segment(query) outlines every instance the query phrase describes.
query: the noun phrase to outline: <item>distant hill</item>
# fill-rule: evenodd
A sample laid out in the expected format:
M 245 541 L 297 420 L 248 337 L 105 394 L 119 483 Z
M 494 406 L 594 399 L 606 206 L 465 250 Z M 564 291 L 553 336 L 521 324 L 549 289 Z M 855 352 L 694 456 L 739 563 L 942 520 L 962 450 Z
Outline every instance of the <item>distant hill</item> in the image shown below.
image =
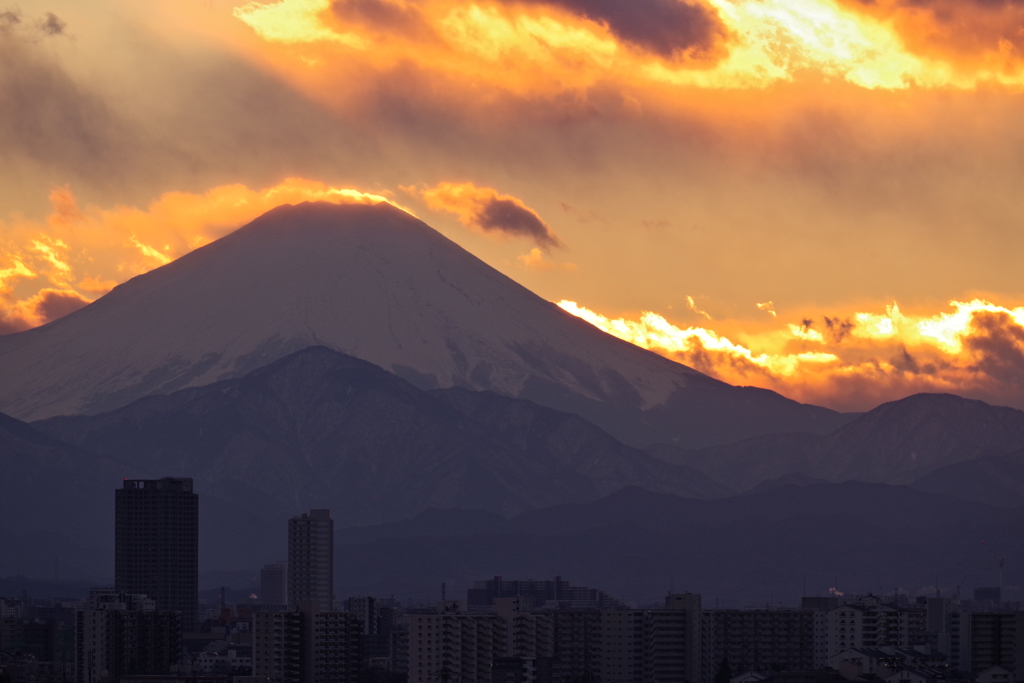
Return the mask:
M 947 466 L 936 470 L 916 481 L 911 485 L 918 490 L 940 493 L 968 500 L 1008 507 L 1024 506 L 1024 449 L 1007 455 L 999 456 L 989 456 Z
M 39 430 L 81 448 L 125 460 L 140 469 L 193 476 L 197 489 L 228 501 L 264 519 L 284 519 L 310 507 L 329 507 L 340 524 L 363 524 L 408 517 L 430 507 L 477 509 L 509 514 L 560 503 L 591 501 L 628 485 L 691 496 L 724 496 L 730 491 L 689 467 L 669 464 L 622 443 L 580 417 L 491 393 L 456 389 L 425 391 L 372 364 L 320 346 L 296 353 L 240 378 L 143 399 L 115 411 L 94 416 L 60 417 L 34 423 Z
M 104 565 L 113 565 L 113 490 L 123 478 L 136 476 L 142 470 L 111 458 L 94 455 L 42 434 L 27 424 L 0 413 L 0 525 L 0 576 L 20 575 L 43 578 L 61 577 L 61 570 L 75 578 L 86 576 L 103 576 Z
M 793 474 L 835 482 L 851 480 L 897 484 L 910 483 L 939 468 L 992 455 L 1004 455 L 1024 448 L 1024 412 L 946 394 L 920 394 L 884 404 L 826 435 L 800 434 L 773 434 L 698 450 L 687 450 L 664 445 L 649 447 L 649 452 L 667 461 L 688 465 L 737 490 L 746 490 L 766 481 Z
M 152 471 L 132 462 L 99 454 L 62 442 L 6 415 L 0 414 L 0 533 L 0 577 L 31 577 L 26 590 L 39 591 L 43 584 L 63 585 L 64 578 L 103 583 L 113 579 L 114 511 L 114 492 L 126 478 L 152 478 L 183 473 L 155 462 Z M 206 490 L 202 496 L 200 552 L 204 566 L 251 566 L 265 558 L 266 551 L 259 539 L 275 526 L 236 507 L 233 503 Z M 275 525 L 283 531 L 286 523 L 282 520 Z M 25 579 L 12 580 L 14 584 L 21 585 Z

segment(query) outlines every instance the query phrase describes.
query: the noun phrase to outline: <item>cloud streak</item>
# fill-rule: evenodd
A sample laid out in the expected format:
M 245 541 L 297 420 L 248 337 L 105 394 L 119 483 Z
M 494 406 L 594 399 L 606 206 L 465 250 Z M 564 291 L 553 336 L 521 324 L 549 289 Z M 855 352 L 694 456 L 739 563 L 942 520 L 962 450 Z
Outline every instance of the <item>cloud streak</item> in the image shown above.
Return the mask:
M 510 195 L 502 195 L 496 190 L 486 187 L 478 187 L 472 183 L 456 183 L 444 182 L 433 188 L 422 190 L 421 195 L 430 210 L 456 213 L 464 225 L 485 233 L 506 237 L 530 239 L 542 251 L 565 246 L 561 240 L 533 209 L 529 208 L 520 200 Z

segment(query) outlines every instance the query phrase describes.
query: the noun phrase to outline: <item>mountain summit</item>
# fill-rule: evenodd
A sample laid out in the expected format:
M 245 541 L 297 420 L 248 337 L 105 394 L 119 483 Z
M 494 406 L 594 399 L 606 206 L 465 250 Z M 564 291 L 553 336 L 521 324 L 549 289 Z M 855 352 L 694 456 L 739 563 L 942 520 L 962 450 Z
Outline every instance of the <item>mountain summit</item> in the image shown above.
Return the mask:
M 0 410 L 23 420 L 112 410 L 141 397 L 239 376 L 301 349 L 318 344 L 379 365 L 425 389 L 458 386 L 496 391 L 583 415 L 625 441 L 639 445 L 665 440 L 694 447 L 777 431 L 829 432 L 846 418 L 826 409 L 799 404 L 768 391 L 733 387 L 599 331 L 504 276 L 416 218 L 388 204 L 362 205 L 306 204 L 280 206 L 238 230 L 167 265 L 127 281 L 91 305 L 43 327 L 0 338 Z

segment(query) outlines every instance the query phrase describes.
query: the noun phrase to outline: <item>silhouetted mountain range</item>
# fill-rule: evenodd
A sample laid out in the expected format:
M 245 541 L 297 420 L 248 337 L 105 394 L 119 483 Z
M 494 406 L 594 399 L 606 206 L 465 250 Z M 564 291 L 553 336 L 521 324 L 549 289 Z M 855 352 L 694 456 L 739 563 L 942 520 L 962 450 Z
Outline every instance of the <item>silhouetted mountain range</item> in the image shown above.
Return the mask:
M 1007 509 L 901 486 L 863 483 L 817 483 L 798 473 L 764 485 L 763 490 L 736 496 L 702 476 L 624 445 L 581 418 L 488 392 L 455 389 L 424 391 L 371 364 L 324 348 L 309 348 L 238 379 L 143 399 L 103 415 L 54 418 L 30 426 L 8 418 L 2 422 L 6 457 L 43 464 L 14 472 L 7 485 L 23 491 L 18 514 L 0 518 L 0 535 L 16 551 L 34 540 L 10 532 L 29 513 L 50 508 L 51 519 L 39 522 L 66 532 L 40 547 L 39 558 L 76 556 L 101 573 L 109 563 L 113 492 L 123 467 L 135 476 L 194 475 L 202 506 L 202 563 L 205 570 L 253 569 L 283 554 L 286 518 L 309 507 L 330 506 L 340 524 L 386 519 L 386 523 L 337 529 L 338 591 L 428 597 L 442 580 L 452 588 L 491 575 L 543 577 L 558 574 L 629 597 L 654 598 L 670 585 L 741 600 L 796 597 L 805 579 L 812 592 L 835 584 L 854 590 L 882 590 L 996 580 L 982 541 L 1002 554 L 1020 553 L 1024 507 Z M 1013 468 L 1015 458 L 981 458 L 960 464 L 991 467 Z M 70 458 L 77 460 L 67 477 L 49 477 Z M 1024 583 L 1011 567 L 1006 584 Z M 917 399 L 949 405 L 948 396 Z M 15 572 L 0 561 L 0 574 Z M 906 412 L 895 410 L 887 425 Z
M 1024 521 L 1024 508 L 1006 510 L 894 485 L 854 483 L 780 487 L 769 491 L 716 500 L 689 500 L 630 487 L 593 503 L 556 506 L 507 519 L 465 511 L 427 511 L 406 522 L 338 531 L 337 589 L 351 595 L 391 592 L 415 596 L 433 596 L 442 580 L 452 592 L 464 589 L 470 581 L 495 575 L 542 578 L 559 574 L 581 584 L 597 586 L 628 599 L 656 600 L 672 587 L 703 593 L 711 605 L 715 595 L 742 602 L 767 603 L 772 596 L 792 602 L 804 592 L 822 594 L 836 584 L 841 590 L 886 593 L 898 588 L 914 592 L 925 586 L 995 585 L 998 573 L 982 541 L 1002 554 L 1019 557 L 1024 547 L 1019 531 Z M 1021 586 L 1024 574 L 1019 568 L 1010 568 L 1004 578 L 1007 586 Z
M 581 418 L 497 394 L 454 389 L 425 392 L 377 366 L 320 346 L 290 355 L 242 378 L 142 399 L 123 408 L 96 416 L 57 417 L 34 424 L 39 430 L 81 448 L 122 459 L 145 471 L 187 473 L 203 489 L 267 519 L 284 518 L 309 507 L 329 507 L 340 524 L 361 524 L 408 517 L 429 507 L 478 509 L 510 514 L 559 503 L 590 501 L 628 485 L 700 497 L 728 494 L 728 490 L 688 467 L 672 465 L 623 444 Z
M 749 489 L 763 482 L 794 474 L 836 482 L 850 480 L 898 484 L 910 483 L 939 468 L 992 455 L 1004 455 L 1024 448 L 1024 412 L 945 394 L 920 394 L 884 404 L 824 436 L 808 434 L 775 434 L 699 450 L 686 450 L 663 445 L 649 447 L 648 451 L 670 462 L 688 465 L 737 490 Z
M 141 471 L 126 463 L 89 453 L 40 433 L 26 424 L 0 413 L 0 548 L 0 571 L 5 575 L 19 574 L 52 578 L 64 564 L 64 571 L 79 577 L 111 562 L 113 530 L 113 489 L 121 479 L 138 475 Z M 101 533 L 109 536 L 109 544 L 102 538 Z
M 932 472 L 913 483 L 914 489 L 939 493 L 993 505 L 1012 507 L 1024 505 L 1024 449 L 1007 455 L 984 457 L 943 467 Z

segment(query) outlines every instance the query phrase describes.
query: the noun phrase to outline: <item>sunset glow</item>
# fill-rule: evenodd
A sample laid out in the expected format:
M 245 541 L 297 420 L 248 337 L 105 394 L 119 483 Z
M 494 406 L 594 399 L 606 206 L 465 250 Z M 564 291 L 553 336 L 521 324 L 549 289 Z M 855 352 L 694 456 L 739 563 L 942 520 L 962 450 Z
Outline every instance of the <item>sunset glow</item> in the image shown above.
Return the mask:
M 918 391 L 954 391 L 1003 403 L 1019 401 L 1015 357 L 1024 320 L 1017 254 L 1024 249 L 1019 193 L 1024 111 L 1024 9 L 1019 4 L 834 0 L 638 0 L 623 14 L 611 3 L 558 0 L 239 0 L 226 3 L 157 2 L 147 6 L 103 0 L 101 14 L 68 7 L 50 25 L 45 11 L 13 9 L 0 17 L 0 41 L 8 82 L 21 84 L 30 106 L 20 106 L 13 87 L 1 93 L 4 193 L 0 216 L 0 332 L 13 332 L 46 323 L 103 295 L 117 284 L 219 238 L 277 205 L 312 200 L 399 203 L 474 254 L 547 299 L 580 301 L 572 311 L 609 332 L 732 382 L 768 387 L 805 401 L 855 409 Z M 123 26 L 146 40 L 125 42 Z
M 614 25 L 548 9 L 542 12 L 535 5 L 497 2 L 456 3 L 451 0 L 425 0 L 419 3 L 381 2 L 391 16 L 408 20 L 393 31 L 378 34 L 357 11 L 345 11 L 350 3 L 324 0 L 278 0 L 274 2 L 250 2 L 234 10 L 235 15 L 268 42 L 327 46 L 333 43 L 362 52 L 379 67 L 411 59 L 427 70 L 485 79 L 502 88 L 548 90 L 557 82 L 565 86 L 585 87 L 603 81 L 638 87 L 656 87 L 659 83 L 717 89 L 759 88 L 800 78 L 809 73 L 870 89 L 943 88 L 972 88 L 984 82 L 1018 87 L 1024 82 L 1014 44 L 1001 37 L 975 54 L 967 70 L 950 55 L 916 53 L 909 46 L 917 32 L 934 34 L 936 20 L 923 12 L 913 13 L 894 7 L 884 16 L 830 0 L 710 0 L 705 11 L 722 24 L 719 32 L 708 37 L 708 45 L 680 46 L 671 60 L 616 37 Z M 318 53 L 328 69 L 331 60 L 363 59 L 355 53 L 327 53 Z M 481 64 L 503 65 L 500 72 L 480 70 Z M 407 30 L 415 23 L 421 30 Z
M 886 307 L 885 313 L 855 312 L 843 318 L 820 317 L 752 334 L 748 343 L 739 344 L 705 327 L 678 327 L 654 312 L 643 312 L 637 319 L 609 318 L 570 301 L 560 301 L 558 306 L 610 334 L 693 367 L 728 383 L 773 389 L 800 400 L 855 411 L 914 392 L 928 391 L 980 395 L 1004 404 L 1021 405 L 1018 391 L 1024 380 L 1018 365 L 1024 354 L 1024 307 L 1009 308 L 978 299 L 950 302 L 951 312 L 905 316 L 895 303 Z

